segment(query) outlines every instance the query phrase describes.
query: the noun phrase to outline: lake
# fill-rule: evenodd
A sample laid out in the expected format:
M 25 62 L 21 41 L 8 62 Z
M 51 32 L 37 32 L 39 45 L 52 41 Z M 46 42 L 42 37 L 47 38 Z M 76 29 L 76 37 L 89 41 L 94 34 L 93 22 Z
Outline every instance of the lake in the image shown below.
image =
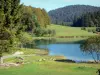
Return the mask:
M 63 42 L 59 43 L 55 43 L 57 42 L 54 40 L 35 40 L 35 42 L 38 48 L 44 49 L 48 49 L 49 51 L 49 55 L 59 55 L 57 56 L 61 55 L 59 56 L 64 56 L 68 59 L 74 60 L 77 61 L 86 61 L 93 60 L 92 56 L 88 54 L 82 52 L 80 48 L 80 43 L 82 42 L 76 42 L 78 43 L 72 42 L 74 43 L 70 42 L 72 43 L 61 43 Z
M 44 43 L 46 44 L 42 43 L 44 44 L 40 44 L 39 43 L 38 48 L 47 49 L 49 50 L 49 55 L 60 55 L 64 56 L 68 59 L 74 60 L 77 61 L 86 61 L 93 60 L 92 56 L 88 54 L 82 52 L 80 48 L 80 44 L 78 43 L 60 43 L 56 44 L 55 42 L 54 44 L 52 43 L 48 44 Z

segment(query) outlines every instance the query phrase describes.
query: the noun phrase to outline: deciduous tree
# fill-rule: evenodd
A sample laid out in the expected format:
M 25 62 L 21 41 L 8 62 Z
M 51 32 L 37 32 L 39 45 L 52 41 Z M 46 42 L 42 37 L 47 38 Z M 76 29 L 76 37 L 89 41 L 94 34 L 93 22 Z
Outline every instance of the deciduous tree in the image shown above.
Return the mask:
M 91 37 L 84 41 L 85 42 L 80 45 L 82 46 L 80 46 L 82 51 L 87 53 L 91 54 L 95 62 L 100 62 L 100 36 L 94 36 L 96 37 Z

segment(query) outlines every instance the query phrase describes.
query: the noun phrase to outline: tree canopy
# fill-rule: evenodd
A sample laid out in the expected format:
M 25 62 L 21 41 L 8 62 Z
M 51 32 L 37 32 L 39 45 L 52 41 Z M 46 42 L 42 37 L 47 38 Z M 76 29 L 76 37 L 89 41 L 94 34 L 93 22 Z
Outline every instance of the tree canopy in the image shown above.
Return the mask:
M 48 24 L 49 26 L 50 24 L 50 20 L 48 15 L 46 11 L 45 10 L 45 9 L 36 8 L 29 6 L 23 6 L 23 15 L 21 21 L 22 25 L 24 25 L 24 28 L 26 32 L 32 32 L 34 34 L 39 36 L 41 32 L 41 29 L 46 28 Z

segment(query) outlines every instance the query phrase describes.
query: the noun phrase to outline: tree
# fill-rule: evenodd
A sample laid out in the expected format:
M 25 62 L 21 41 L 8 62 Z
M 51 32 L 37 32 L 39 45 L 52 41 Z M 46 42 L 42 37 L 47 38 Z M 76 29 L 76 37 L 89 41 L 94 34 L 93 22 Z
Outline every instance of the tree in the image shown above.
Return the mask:
M 46 28 L 48 24 L 49 26 L 50 23 L 50 19 L 46 11 L 44 10 L 46 9 L 34 8 L 33 7 L 33 11 L 36 16 L 37 16 L 37 20 L 39 24 L 42 28 Z
M 21 13 L 22 15 L 21 11 L 22 5 L 20 5 L 20 0 L 0 0 L 0 60 L 2 57 L 4 52 L 8 52 L 12 50 L 13 49 L 11 49 L 16 42 L 17 35 L 19 34 L 22 28 L 21 24 L 20 23 Z
M 33 41 L 32 36 L 33 35 L 26 33 L 28 32 L 23 32 L 19 35 L 18 35 L 20 42 L 20 46 L 22 49 L 24 45 L 28 43 L 31 43 Z
M 34 20 L 35 16 L 33 12 L 33 8 L 30 6 L 23 6 L 23 14 L 21 20 L 22 25 L 24 26 L 24 30 L 27 32 L 29 32 L 33 33 L 36 28 L 35 22 L 35 18 Z
M 82 51 L 88 53 L 92 55 L 92 57 L 96 63 L 99 62 L 100 62 L 100 36 L 94 36 L 96 37 L 91 37 L 84 41 L 85 42 L 80 45 L 82 46 L 80 46 Z
M 47 25 L 50 25 L 50 19 L 45 9 L 42 9 L 42 13 L 44 17 L 43 16 L 44 19 L 44 23 L 46 29 Z
M 50 24 L 50 20 L 48 15 L 46 11 L 44 10 L 46 9 L 34 8 L 30 6 L 23 6 L 23 13 L 22 17 L 21 22 L 22 23 L 24 27 L 26 32 L 30 32 L 36 35 L 36 36 L 40 36 L 41 35 L 41 31 L 45 28 L 48 27 L 46 26 Z

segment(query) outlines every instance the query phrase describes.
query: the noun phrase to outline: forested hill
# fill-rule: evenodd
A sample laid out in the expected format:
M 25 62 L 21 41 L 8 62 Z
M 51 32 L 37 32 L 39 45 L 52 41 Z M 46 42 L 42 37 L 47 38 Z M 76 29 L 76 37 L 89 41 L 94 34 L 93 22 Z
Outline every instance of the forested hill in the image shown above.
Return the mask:
M 49 11 L 48 13 L 51 19 L 52 23 L 57 24 L 67 25 L 69 23 L 73 23 L 73 21 L 84 14 L 86 14 L 88 12 L 95 12 L 99 10 L 100 10 L 100 7 L 98 7 L 87 5 L 71 5 L 69 6 L 65 6 L 67 7 L 60 8 L 53 10 Z

